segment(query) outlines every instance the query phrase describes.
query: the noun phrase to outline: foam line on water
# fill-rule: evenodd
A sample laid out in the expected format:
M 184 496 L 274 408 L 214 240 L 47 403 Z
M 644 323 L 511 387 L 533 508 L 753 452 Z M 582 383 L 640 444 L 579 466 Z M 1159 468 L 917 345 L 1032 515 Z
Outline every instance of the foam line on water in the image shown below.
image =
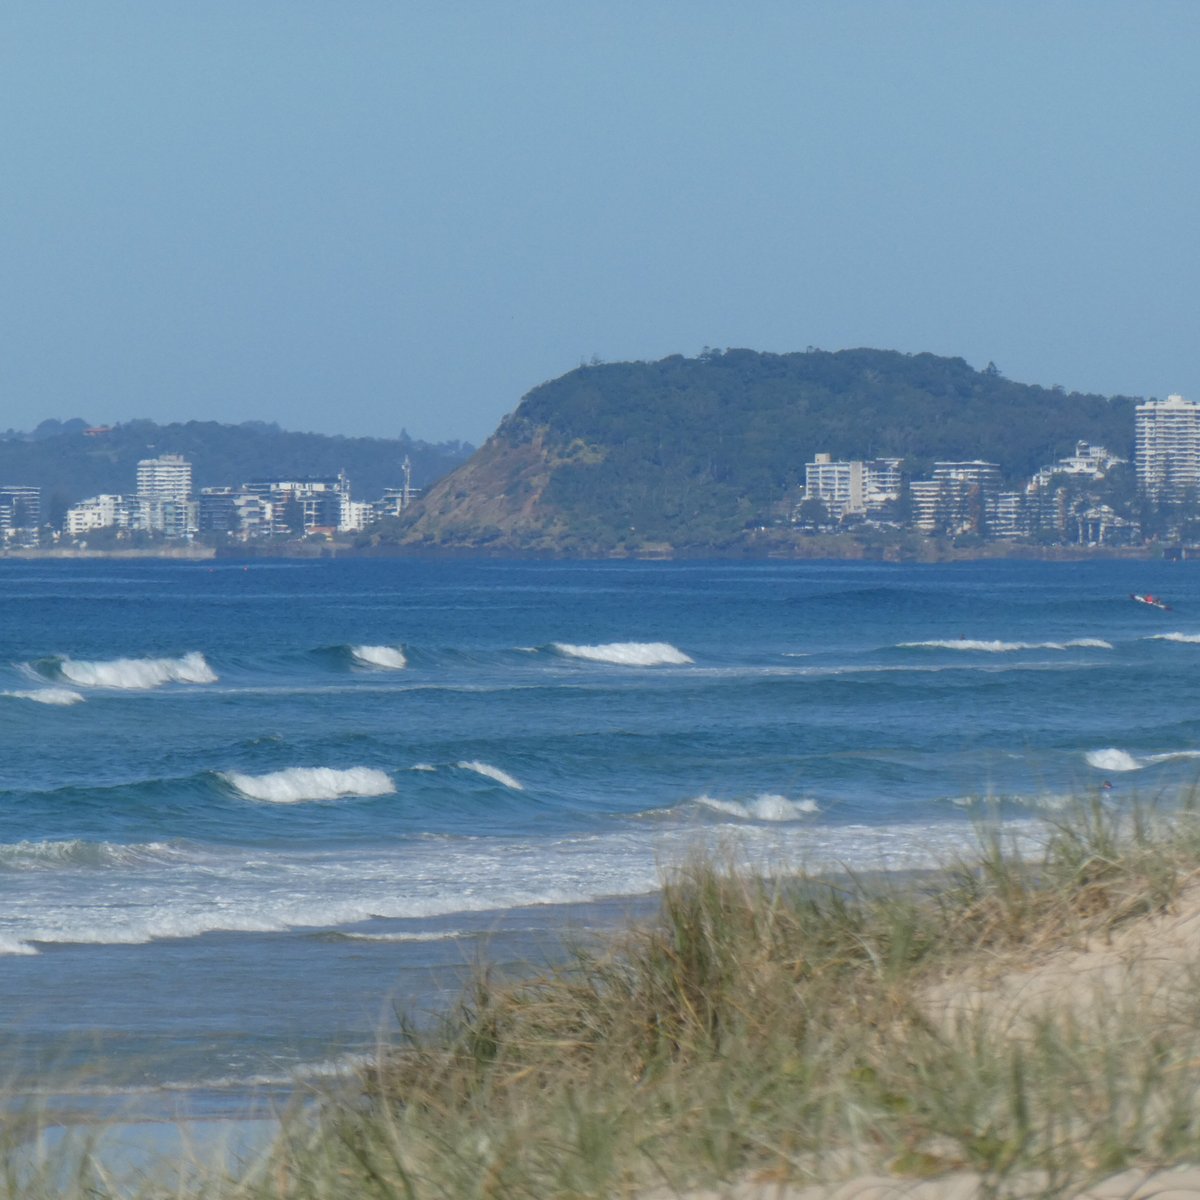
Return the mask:
M 818 812 L 819 808 L 816 802 L 810 799 L 791 800 L 782 795 L 773 793 L 762 793 L 747 801 L 722 800 L 703 795 L 697 798 L 696 803 L 713 811 L 745 820 L 768 821 L 772 822 L 793 821 Z
M 58 662 L 58 671 L 63 677 L 80 686 L 128 690 L 147 690 L 171 683 L 209 684 L 217 681 L 218 677 L 211 669 L 201 652 L 193 651 L 176 658 L 126 658 L 93 661 L 64 658 Z
M 266 802 L 287 804 L 331 800 L 352 796 L 367 797 L 395 793 L 395 784 L 387 772 L 362 766 L 344 769 L 321 767 L 295 767 L 256 776 L 233 771 L 221 773 L 220 777 L 246 798 Z
M 339 931 L 325 936 L 338 940 L 384 943 L 423 943 L 456 940 L 469 936 L 465 931 L 459 930 L 401 933 L 381 933 L 377 934 Z
M 457 766 L 461 769 L 470 771 L 499 783 L 512 790 L 523 791 L 524 787 L 515 777 L 499 768 L 487 763 L 476 760 L 458 761 Z
M 1142 640 L 1159 640 L 1176 643 L 1187 644 L 1200 644 L 1200 634 L 1189 634 L 1178 631 L 1149 635 Z
M 40 871 L 62 869 L 125 867 L 153 862 L 165 862 L 176 859 L 178 855 L 168 843 L 127 844 L 104 842 L 90 842 L 79 838 L 43 841 L 29 840 L 0 845 L 0 871 Z
M 407 667 L 407 659 L 401 647 L 385 645 L 357 645 L 350 648 L 356 661 L 362 665 L 381 669 L 398 670 Z
M 673 645 L 665 642 L 617 642 L 591 645 L 554 642 L 552 647 L 561 655 L 582 660 L 616 665 L 648 667 L 666 665 L 684 665 L 692 663 L 693 659 Z
M 942 649 L 962 651 L 992 653 L 1006 653 L 1030 650 L 1047 650 L 1062 651 L 1073 648 L 1113 649 L 1111 642 L 1098 638 L 1083 637 L 1061 642 L 1050 641 L 1034 642 L 1014 642 L 995 640 L 959 638 L 955 639 L 938 639 L 899 643 L 899 649 Z
M 47 687 L 28 690 L 6 691 L 0 694 L 10 698 L 27 700 L 46 705 L 59 706 L 70 706 L 84 701 L 84 695 L 72 689 L 52 687 Z

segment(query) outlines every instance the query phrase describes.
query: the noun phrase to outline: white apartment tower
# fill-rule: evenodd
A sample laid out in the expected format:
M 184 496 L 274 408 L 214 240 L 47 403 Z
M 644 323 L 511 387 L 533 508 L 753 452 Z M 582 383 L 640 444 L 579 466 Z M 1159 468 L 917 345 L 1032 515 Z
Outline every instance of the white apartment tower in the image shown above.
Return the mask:
M 1136 470 L 1139 487 L 1152 500 L 1179 500 L 1190 489 L 1200 487 L 1200 404 L 1185 400 L 1181 395 L 1171 395 L 1164 401 L 1146 401 L 1135 408 Z
M 137 497 L 141 527 L 152 532 L 159 532 L 171 537 L 182 537 L 193 530 L 190 501 L 192 478 L 191 463 L 179 455 L 163 455 L 153 459 L 140 460 L 137 466 Z
M 891 458 L 866 461 L 832 461 L 830 453 L 816 453 L 811 463 L 806 464 L 805 500 L 821 500 L 835 521 L 848 514 L 860 514 L 880 510 L 887 502 L 899 500 L 901 492 L 901 459 Z

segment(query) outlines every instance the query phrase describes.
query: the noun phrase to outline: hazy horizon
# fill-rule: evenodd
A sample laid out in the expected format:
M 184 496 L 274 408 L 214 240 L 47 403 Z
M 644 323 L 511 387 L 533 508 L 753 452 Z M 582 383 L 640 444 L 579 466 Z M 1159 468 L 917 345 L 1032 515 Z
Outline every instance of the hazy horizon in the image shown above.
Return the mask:
M 1010 379 L 1076 392 L 1200 397 L 1192 312 L 1196 74 L 1189 59 L 1200 30 L 1200 8 L 1168 0 L 1150 7 L 1108 0 L 1002 5 L 937 0 L 738 4 L 679 0 L 566 7 L 542 0 L 503 5 L 285 2 L 182 4 L 12 1 L 0 14 L 0 95 L 5 102 L 6 181 L 0 195 L 6 276 L 0 425 L 31 431 L 42 419 L 272 421 L 296 431 L 482 442 L 530 389 L 589 360 L 651 360 L 714 346 L 778 352 L 869 347 L 963 357 L 977 369 L 993 360 Z

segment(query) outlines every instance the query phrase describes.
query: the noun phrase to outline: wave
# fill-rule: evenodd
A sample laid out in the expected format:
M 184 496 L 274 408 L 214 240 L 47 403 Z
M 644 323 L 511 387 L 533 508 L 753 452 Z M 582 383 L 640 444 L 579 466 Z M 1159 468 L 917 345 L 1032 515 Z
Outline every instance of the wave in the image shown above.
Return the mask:
M 1079 638 L 1061 642 L 1009 642 L 998 640 L 968 639 L 960 638 L 919 641 L 899 643 L 899 648 L 906 649 L 930 648 L 992 653 L 1003 653 L 1030 650 L 1050 650 L 1061 651 L 1071 648 L 1113 649 L 1112 644 L 1100 638 Z
M 110 660 L 89 661 L 66 658 L 53 661 L 58 675 L 80 686 L 133 690 L 144 690 L 158 687 L 171 682 L 201 684 L 215 683 L 218 678 L 200 652 L 193 651 L 177 658 L 126 658 Z
M 671 644 L 663 642 L 619 642 L 591 645 L 572 644 L 555 642 L 551 646 L 560 654 L 569 657 L 624 666 L 635 666 L 684 665 L 692 663 L 693 659 Z
M 1170 632 L 1150 635 L 1142 640 L 1161 640 L 1175 643 L 1192 644 L 1200 644 L 1200 634 L 1187 634 L 1180 632 Z
M 818 805 L 812 799 L 791 800 L 779 794 L 763 793 L 746 802 L 718 800 L 705 795 L 697 798 L 696 803 L 717 812 L 742 819 L 762 821 L 793 821 L 818 812 Z
M 384 645 L 357 645 L 351 647 L 351 652 L 355 660 L 361 665 L 392 670 L 404 669 L 407 665 L 407 659 L 403 650 L 399 647 Z
M 0 956 L 6 955 L 17 956 L 29 956 L 36 955 L 40 952 L 33 946 L 16 938 L 0 933 Z
M 1090 751 L 1085 754 L 1085 761 L 1091 766 L 1098 769 L 1111 772 L 1126 772 L 1140 770 L 1145 764 L 1140 762 L 1126 751 L 1114 748 L 1103 749 Z
M 84 696 L 79 692 L 65 688 L 48 687 L 29 690 L 6 691 L 0 694 L 6 697 L 18 699 L 24 699 L 43 704 L 59 706 L 67 706 L 76 704 L 84 701 Z
M 1139 759 L 1125 751 L 1113 747 L 1086 752 L 1085 759 L 1089 765 L 1098 769 L 1111 772 L 1128 772 L 1140 770 L 1155 764 L 1181 760 L 1200 759 L 1200 750 L 1178 750 L 1146 755 Z
M 294 767 L 258 776 L 234 772 L 221 772 L 220 777 L 246 798 L 273 803 L 296 803 L 337 799 L 349 796 L 369 797 L 395 793 L 396 787 L 388 773 L 375 768 L 357 767 L 347 769 Z
M 490 764 L 474 760 L 469 761 L 461 761 L 456 765 L 461 769 L 468 770 L 497 782 L 513 790 L 524 791 L 523 785 L 510 774 Z
M 23 841 L 0 846 L 0 871 L 34 871 L 59 868 L 104 868 L 140 864 L 150 861 L 161 861 L 176 856 L 168 843 L 124 844 L 86 841 L 81 838 L 49 841 Z

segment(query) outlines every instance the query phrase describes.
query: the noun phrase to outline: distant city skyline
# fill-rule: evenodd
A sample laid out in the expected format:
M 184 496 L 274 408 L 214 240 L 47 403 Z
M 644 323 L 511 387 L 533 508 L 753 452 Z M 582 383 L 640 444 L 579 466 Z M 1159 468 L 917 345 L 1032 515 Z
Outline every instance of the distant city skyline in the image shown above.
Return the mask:
M 729 346 L 781 352 L 866 346 L 994 361 L 1012 380 L 1105 394 L 1200 397 L 1200 361 L 1192 321 L 1200 245 L 1194 234 L 1200 80 L 1190 59 L 1200 36 L 1200 8 L 1190 3 L 1062 0 L 1042 5 L 930 0 L 805 3 L 666 0 L 563 6 L 548 0 L 338 5 L 278 0 L 196 6 L 11 0 L 0 13 L 0 99 L 7 113 L 0 219 L 6 286 L 1 292 L 0 425 L 30 430 L 43 419 L 268 421 L 296 431 L 482 442 L 530 389 L 589 360 L 649 360 Z

